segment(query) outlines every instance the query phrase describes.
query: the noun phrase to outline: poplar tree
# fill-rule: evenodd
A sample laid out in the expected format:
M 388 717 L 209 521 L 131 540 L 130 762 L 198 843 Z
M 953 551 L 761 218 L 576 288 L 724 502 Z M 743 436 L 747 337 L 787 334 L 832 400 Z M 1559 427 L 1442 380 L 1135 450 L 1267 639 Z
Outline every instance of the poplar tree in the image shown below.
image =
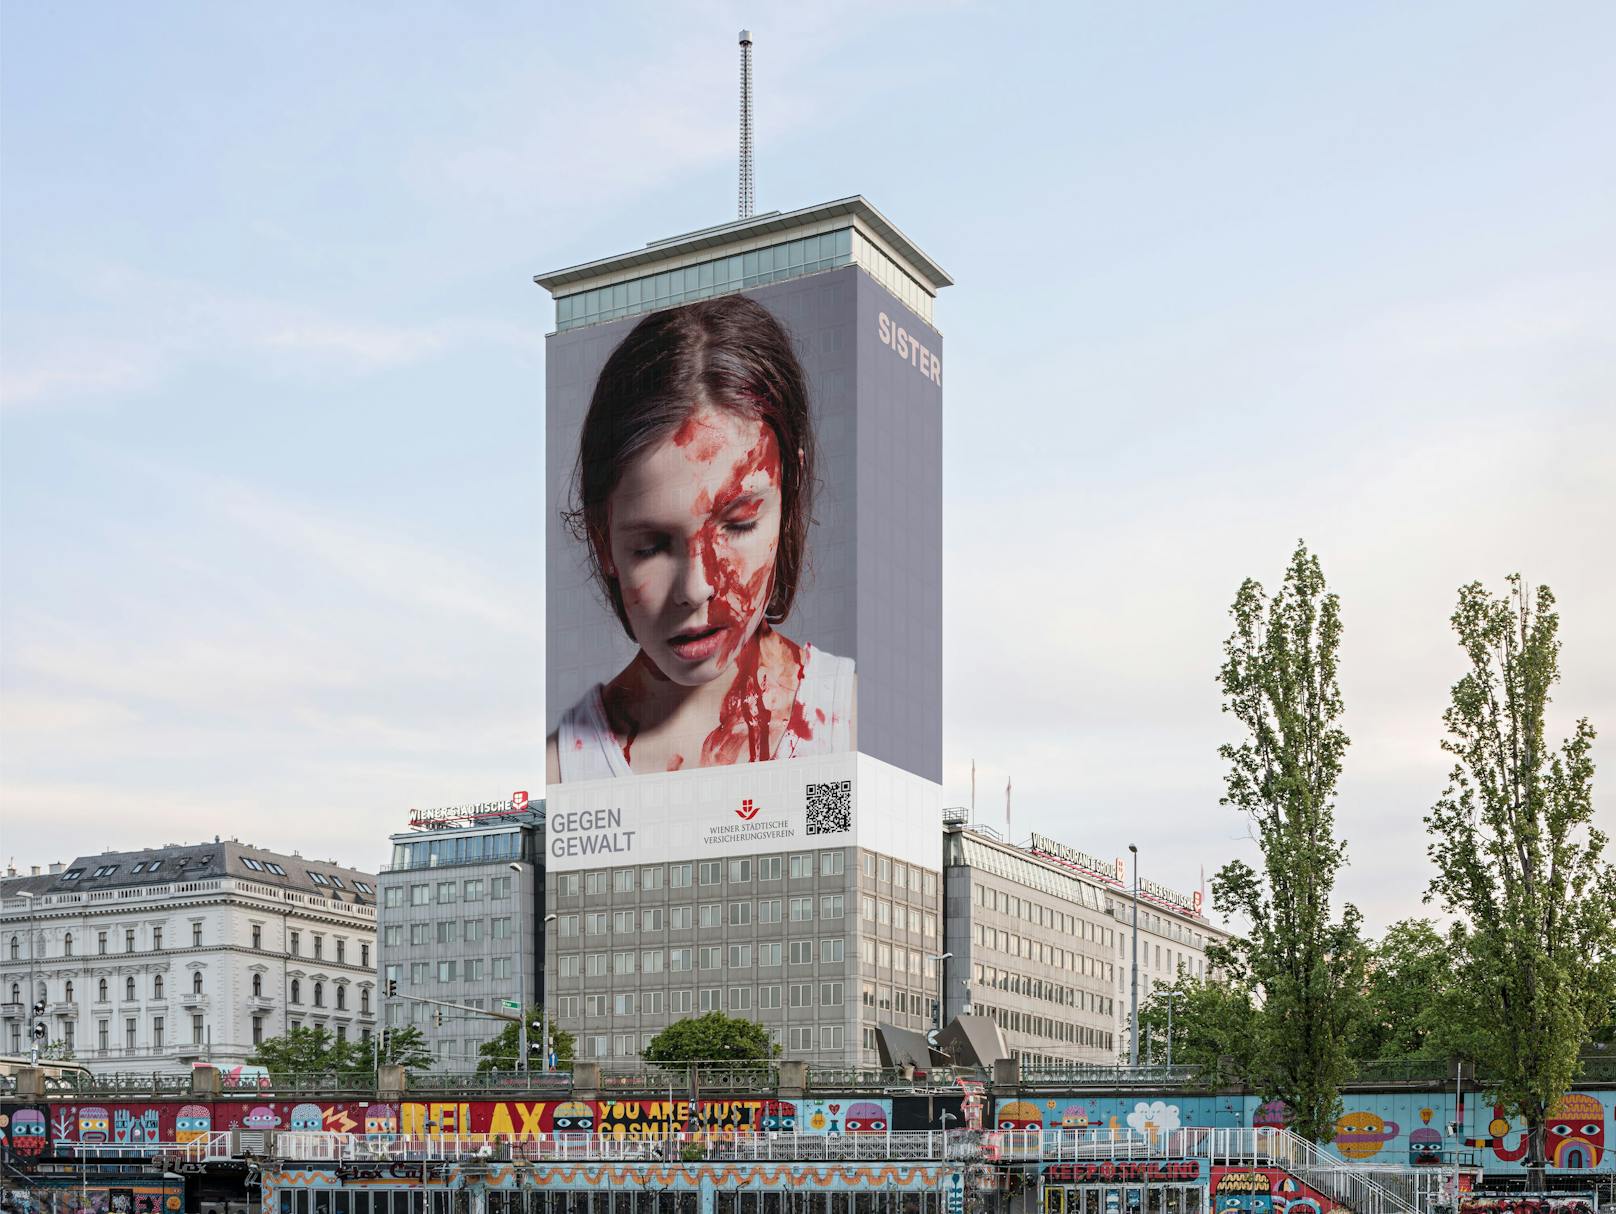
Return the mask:
M 1315 1141 L 1330 1141 L 1340 1109 L 1340 1087 L 1353 1071 L 1347 1045 L 1363 990 L 1364 948 L 1359 937 L 1361 915 L 1350 903 L 1334 918 L 1331 900 L 1336 874 L 1345 862 L 1345 845 L 1334 836 L 1334 800 L 1349 739 L 1339 723 L 1344 707 L 1337 674 L 1342 625 L 1338 596 L 1328 591 L 1319 561 L 1299 542 L 1278 592 L 1270 597 L 1254 578 L 1244 581 L 1230 610 L 1234 623 L 1219 678 L 1226 711 L 1244 726 L 1244 740 L 1219 747 L 1229 766 L 1223 803 L 1247 815 L 1262 856 L 1261 873 L 1239 860 L 1223 866 L 1213 881 L 1214 907 L 1225 915 L 1238 914 L 1249 924 L 1248 934 L 1214 953 L 1215 963 L 1249 983 L 1258 1001 L 1252 1025 L 1251 1080 L 1266 1100 L 1284 1101 L 1293 1130 Z
M 1528 1171 L 1537 1188 L 1543 1184 L 1547 1111 L 1576 1079 L 1579 1049 L 1608 1016 L 1616 993 L 1616 868 L 1603 860 L 1607 836 L 1593 825 L 1594 729 L 1583 717 L 1555 750 L 1545 742 L 1545 716 L 1551 690 L 1560 679 L 1558 621 L 1549 587 L 1526 588 L 1516 574 L 1503 597 L 1493 597 L 1479 581 L 1461 589 L 1451 621 L 1469 667 L 1452 689 L 1442 748 L 1456 758 L 1446 790 L 1425 820 L 1431 836 L 1428 850 L 1438 872 L 1427 895 L 1456 917 L 1449 939 L 1456 966 L 1460 1025 L 1492 1098 L 1528 1127 Z

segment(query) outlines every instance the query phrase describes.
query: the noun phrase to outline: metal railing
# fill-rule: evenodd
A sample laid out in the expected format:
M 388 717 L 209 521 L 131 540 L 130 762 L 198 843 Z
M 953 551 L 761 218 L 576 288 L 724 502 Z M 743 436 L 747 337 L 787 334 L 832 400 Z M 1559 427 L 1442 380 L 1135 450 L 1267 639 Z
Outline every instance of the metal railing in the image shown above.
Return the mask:
M 966 1158 L 975 1154 L 974 1136 L 963 1132 L 898 1132 L 836 1135 L 736 1133 L 718 1131 L 623 1138 L 588 1134 L 546 1133 L 524 1138 L 501 1135 L 454 1135 L 429 1137 L 308 1132 L 277 1132 L 272 1149 L 278 1157 L 297 1162 L 381 1162 L 400 1163 L 446 1161 L 518 1162 L 611 1160 L 736 1161 L 941 1160 Z

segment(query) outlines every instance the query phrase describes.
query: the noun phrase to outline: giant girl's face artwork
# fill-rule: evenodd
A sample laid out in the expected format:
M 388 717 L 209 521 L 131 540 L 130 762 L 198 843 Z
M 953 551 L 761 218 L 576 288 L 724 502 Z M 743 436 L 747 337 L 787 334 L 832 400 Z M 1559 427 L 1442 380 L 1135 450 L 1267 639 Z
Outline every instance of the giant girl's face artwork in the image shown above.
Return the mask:
M 728 671 L 736 654 L 757 631 L 770 596 L 781 521 L 781 453 L 773 431 L 761 421 L 730 410 L 700 404 L 673 433 L 628 463 L 608 501 L 607 566 L 617 579 L 631 631 L 650 662 L 670 681 L 690 688 L 706 684 Z

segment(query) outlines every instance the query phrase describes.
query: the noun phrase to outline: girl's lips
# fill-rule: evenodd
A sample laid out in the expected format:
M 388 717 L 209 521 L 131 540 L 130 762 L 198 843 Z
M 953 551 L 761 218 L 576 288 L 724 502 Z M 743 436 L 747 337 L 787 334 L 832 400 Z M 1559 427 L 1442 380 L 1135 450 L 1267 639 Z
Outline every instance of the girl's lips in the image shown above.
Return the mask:
M 688 662 L 702 662 L 713 656 L 719 649 L 727 629 L 719 626 L 697 632 L 676 635 L 668 641 L 668 646 L 677 657 Z

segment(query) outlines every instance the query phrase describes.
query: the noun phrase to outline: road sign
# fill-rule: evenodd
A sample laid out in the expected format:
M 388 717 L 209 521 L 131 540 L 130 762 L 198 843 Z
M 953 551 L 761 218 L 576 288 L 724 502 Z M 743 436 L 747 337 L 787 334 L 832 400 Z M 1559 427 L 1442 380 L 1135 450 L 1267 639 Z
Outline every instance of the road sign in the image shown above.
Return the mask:
M 926 1035 L 928 1045 L 934 1049 L 938 1047 L 940 1034 L 937 1029 L 930 1029 Z
M 521 1009 L 521 1003 L 516 1000 L 506 999 L 501 1001 L 503 1009 L 508 1011 L 519 1012 Z

